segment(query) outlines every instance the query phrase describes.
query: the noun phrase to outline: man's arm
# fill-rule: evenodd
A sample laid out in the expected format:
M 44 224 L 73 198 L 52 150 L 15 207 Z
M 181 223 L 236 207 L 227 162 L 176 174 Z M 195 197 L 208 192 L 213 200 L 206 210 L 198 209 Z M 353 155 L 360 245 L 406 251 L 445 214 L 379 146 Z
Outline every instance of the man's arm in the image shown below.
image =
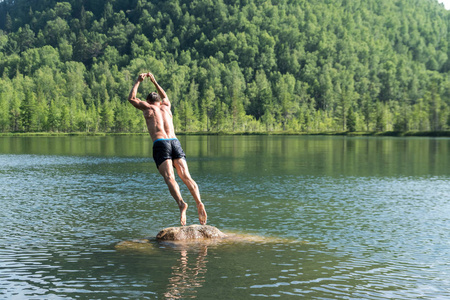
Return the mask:
M 136 98 L 138 88 L 140 84 L 144 79 L 147 75 L 146 73 L 143 73 L 138 76 L 137 80 L 131 90 L 129 95 L 128 100 L 131 104 L 137 108 L 142 110 L 146 108 L 148 108 L 148 106 L 146 102 L 139 100 L 141 99 Z
M 157 91 L 160 96 L 162 100 L 162 103 L 166 105 L 170 105 L 170 102 L 166 93 L 165 92 L 157 82 L 153 74 L 149 72 L 147 75 L 155 86 L 157 90 Z

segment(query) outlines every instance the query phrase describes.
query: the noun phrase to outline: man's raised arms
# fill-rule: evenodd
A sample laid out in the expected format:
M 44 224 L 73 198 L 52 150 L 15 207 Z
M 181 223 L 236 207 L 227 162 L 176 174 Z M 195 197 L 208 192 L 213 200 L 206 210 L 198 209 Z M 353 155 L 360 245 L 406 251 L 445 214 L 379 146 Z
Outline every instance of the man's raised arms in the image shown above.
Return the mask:
M 138 88 L 140 84 L 148 74 L 149 73 L 142 73 L 138 76 L 137 80 L 131 90 L 129 95 L 128 100 L 132 105 L 139 109 L 143 110 L 149 107 L 149 104 L 145 102 L 140 100 L 141 99 L 136 98 Z

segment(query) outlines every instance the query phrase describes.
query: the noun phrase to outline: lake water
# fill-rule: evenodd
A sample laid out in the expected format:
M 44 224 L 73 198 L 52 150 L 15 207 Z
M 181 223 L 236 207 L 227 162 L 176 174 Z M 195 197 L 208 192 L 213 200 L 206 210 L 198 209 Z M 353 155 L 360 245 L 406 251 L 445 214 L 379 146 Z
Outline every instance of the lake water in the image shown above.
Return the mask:
M 291 136 L 180 136 L 191 172 L 198 185 L 209 216 L 208 223 L 224 231 L 283 238 L 286 242 L 218 244 L 171 247 L 158 244 L 144 251 L 115 249 L 119 241 L 155 236 L 161 228 L 179 225 L 178 210 L 151 158 L 151 139 L 147 136 L 111 136 L 107 137 L 0 137 L 0 299 L 255 299 L 268 297 L 321 299 L 450 299 L 450 138 L 391 138 Z M 198 224 L 194 201 L 184 185 L 180 185 L 185 199 L 191 205 L 188 211 L 188 224 Z

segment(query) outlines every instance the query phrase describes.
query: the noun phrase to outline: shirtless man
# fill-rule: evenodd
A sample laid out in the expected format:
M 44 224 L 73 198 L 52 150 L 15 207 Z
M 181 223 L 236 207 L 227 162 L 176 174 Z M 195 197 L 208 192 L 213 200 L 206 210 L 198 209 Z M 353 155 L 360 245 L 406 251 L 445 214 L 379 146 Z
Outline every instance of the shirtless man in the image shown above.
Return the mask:
M 160 173 L 163 177 L 169 189 L 172 196 L 178 204 L 180 211 L 180 221 L 183 226 L 186 225 L 186 211 L 189 205 L 183 201 L 178 184 L 175 179 L 173 169 L 175 166 L 177 173 L 189 190 L 196 202 L 200 224 L 204 225 L 207 221 L 207 216 L 204 205 L 201 200 L 198 186 L 195 181 L 191 178 L 185 158 L 185 154 L 178 139 L 176 138 L 173 125 L 173 119 L 171 111 L 171 104 L 165 92 L 156 81 L 153 74 L 149 72 L 140 74 L 130 92 L 128 100 L 131 104 L 142 111 L 148 128 L 149 133 L 153 141 L 153 157 Z M 135 97 L 140 83 L 148 76 L 156 88 L 158 93 L 152 92 L 147 97 L 145 102 Z

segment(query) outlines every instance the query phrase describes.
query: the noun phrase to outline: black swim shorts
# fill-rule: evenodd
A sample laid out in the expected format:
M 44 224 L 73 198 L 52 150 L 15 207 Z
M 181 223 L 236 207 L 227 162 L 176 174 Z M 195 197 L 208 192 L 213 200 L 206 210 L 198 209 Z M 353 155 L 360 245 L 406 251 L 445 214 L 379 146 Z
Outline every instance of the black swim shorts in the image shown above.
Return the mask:
M 174 138 L 169 139 L 158 139 L 153 142 L 153 157 L 156 164 L 157 168 L 167 159 L 178 159 L 183 158 L 184 160 L 186 156 L 178 139 Z

